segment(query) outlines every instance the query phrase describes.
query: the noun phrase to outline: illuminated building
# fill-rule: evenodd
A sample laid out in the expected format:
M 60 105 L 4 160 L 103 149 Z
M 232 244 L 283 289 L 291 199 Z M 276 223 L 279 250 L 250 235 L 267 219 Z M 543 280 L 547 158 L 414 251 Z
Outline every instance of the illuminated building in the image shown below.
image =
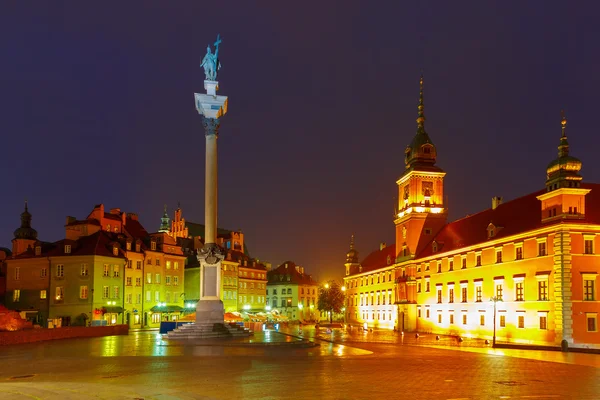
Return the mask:
M 297 265 L 291 261 L 287 261 L 268 273 L 266 308 L 286 316 L 291 320 L 310 321 L 315 321 L 319 319 L 319 313 L 317 309 L 318 295 L 319 284 L 312 279 L 311 275 L 305 274 L 303 267 Z
M 149 235 L 140 223 L 136 214 L 122 212 L 117 207 L 106 213 L 101 203 L 83 221 L 67 216 L 65 228 L 65 239 L 52 243 L 37 241 L 37 232 L 30 227 L 31 216 L 26 209 L 21 216 L 21 228 L 16 230 L 12 248 L 17 249 L 7 261 L 7 307 L 25 312 L 27 317 L 45 327 L 49 318 L 53 325 L 117 324 L 124 323 L 132 327 L 159 327 L 160 321 L 168 318 L 175 319 L 183 309 L 184 266 L 185 256 L 174 238 L 164 231 Z
M 600 185 L 581 183 L 581 161 L 570 155 L 566 132 L 567 121 L 563 116 L 558 158 L 548 164 L 546 188 L 504 203 L 500 197 L 493 197 L 491 208 L 450 223 L 446 222 L 447 210 L 443 193 L 445 172 L 436 165 L 436 149 L 424 127 L 422 80 L 417 124 L 417 133 L 405 153 L 406 169 L 397 182 L 399 195 L 395 218 L 396 236 L 395 244 L 372 252 L 360 264 L 352 248 L 347 256 L 345 284 L 347 288 L 347 321 L 401 330 L 470 336 L 491 339 L 495 328 L 498 340 L 521 343 L 600 347 L 598 285 L 599 262 L 598 252 L 600 225 Z

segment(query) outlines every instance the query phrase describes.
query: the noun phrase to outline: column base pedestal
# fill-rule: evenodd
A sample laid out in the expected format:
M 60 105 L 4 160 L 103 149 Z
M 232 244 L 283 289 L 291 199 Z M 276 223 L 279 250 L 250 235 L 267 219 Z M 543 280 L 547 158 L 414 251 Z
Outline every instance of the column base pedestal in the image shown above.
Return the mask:
M 200 300 L 196 306 L 196 324 L 224 324 L 224 306 L 222 300 Z

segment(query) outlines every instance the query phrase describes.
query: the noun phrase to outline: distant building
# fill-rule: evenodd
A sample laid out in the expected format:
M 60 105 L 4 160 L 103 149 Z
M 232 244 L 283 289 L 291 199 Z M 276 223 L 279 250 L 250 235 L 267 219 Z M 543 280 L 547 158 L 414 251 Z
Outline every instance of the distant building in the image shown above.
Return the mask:
M 303 267 L 297 265 L 291 261 L 287 261 L 275 269 L 268 272 L 267 295 L 266 300 L 269 309 L 287 317 L 291 320 L 310 321 L 318 321 L 320 318 L 320 314 L 317 308 L 318 300 L 318 292 L 319 286 L 317 282 L 312 279 L 311 275 L 305 274 Z
M 436 165 L 437 150 L 424 128 L 423 96 L 421 91 L 416 135 L 405 151 L 406 169 L 397 181 L 399 197 L 394 222 L 396 229 L 396 244 L 388 247 L 382 246 L 359 263 L 356 252 L 349 251 L 345 265 L 347 294 L 346 319 L 351 322 L 392 329 L 472 336 L 491 339 L 495 328 L 498 340 L 523 343 L 559 345 L 564 342 L 572 346 L 600 348 L 598 281 L 600 270 L 598 251 L 600 227 L 600 184 L 582 184 L 581 161 L 570 155 L 566 132 L 567 120 L 563 118 L 558 157 L 547 166 L 546 188 L 507 202 L 498 197 L 493 198 L 491 208 L 447 224 L 447 204 L 443 194 L 445 172 Z

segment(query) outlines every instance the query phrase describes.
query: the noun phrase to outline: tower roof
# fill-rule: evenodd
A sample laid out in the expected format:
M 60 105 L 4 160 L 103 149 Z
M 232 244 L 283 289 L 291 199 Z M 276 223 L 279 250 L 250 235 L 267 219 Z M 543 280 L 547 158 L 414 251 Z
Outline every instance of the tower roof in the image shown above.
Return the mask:
M 14 231 L 14 239 L 25 239 L 36 240 L 38 235 L 36 230 L 31 227 L 31 221 L 32 217 L 28 210 L 28 204 L 26 199 L 25 202 L 25 208 L 21 216 L 21 224 L 19 228 Z
M 164 208 L 164 212 L 162 217 L 161 218 L 161 224 L 158 232 L 164 232 L 169 233 L 170 229 L 169 225 L 170 221 L 167 211 L 167 206 L 165 203 Z
M 577 158 L 569 155 L 569 145 L 566 133 L 567 120 L 563 111 L 561 121 L 561 130 L 562 132 L 558 148 L 558 157 L 548 164 L 547 169 L 547 176 L 546 185 L 549 191 L 561 187 L 578 187 L 582 178 L 579 172 L 582 166 L 582 162 Z
M 436 149 L 424 126 L 426 118 L 424 111 L 424 82 L 423 75 L 421 75 L 419 83 L 420 83 L 420 89 L 418 109 L 418 116 L 416 120 L 417 124 L 417 131 L 411 142 L 407 147 L 405 151 L 405 162 L 407 170 L 420 169 L 421 167 L 440 169 L 434 166 L 436 159 Z
M 354 234 L 352 234 L 351 237 L 350 248 L 346 255 L 346 263 L 358 263 L 358 258 L 359 254 L 357 250 L 355 250 L 354 245 Z

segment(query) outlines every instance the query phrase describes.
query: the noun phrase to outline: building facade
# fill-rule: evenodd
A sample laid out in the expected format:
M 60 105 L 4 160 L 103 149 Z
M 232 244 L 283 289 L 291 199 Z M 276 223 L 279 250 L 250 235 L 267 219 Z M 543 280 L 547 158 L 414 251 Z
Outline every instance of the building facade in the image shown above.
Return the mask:
M 321 318 L 317 307 L 319 286 L 317 282 L 313 280 L 311 276 L 305 273 L 303 267 L 297 265 L 292 261 L 287 261 L 267 274 L 268 278 L 266 297 L 267 309 L 278 312 L 278 313 L 287 317 L 291 320 L 307 321 L 317 321 Z
M 421 92 L 417 122 L 417 133 L 405 153 L 406 169 L 398 180 L 398 202 L 394 220 L 396 231 L 395 246 L 383 247 L 369 254 L 361 263 L 350 250 L 346 259 L 347 315 L 349 321 L 405 331 L 416 331 L 469 336 L 491 339 L 495 334 L 499 341 L 600 348 L 600 335 L 598 331 L 598 314 L 600 307 L 597 291 L 600 256 L 597 252 L 600 229 L 600 184 L 582 184 L 581 161 L 570 155 L 566 132 L 567 120 L 562 118 L 558 157 L 547 166 L 546 188 L 507 202 L 498 197 L 493 198 L 491 208 L 448 224 L 444 188 L 445 172 L 436 165 L 437 150 L 424 128 L 425 120 L 421 80 Z
M 161 321 L 178 319 L 184 308 L 184 266 L 186 258 L 181 248 L 166 229 L 150 235 L 140 223 L 136 214 L 122 212 L 117 208 L 105 212 L 101 203 L 83 220 L 67 217 L 65 228 L 65 239 L 52 243 L 37 241 L 37 233 L 31 226 L 31 216 L 27 209 L 21 215 L 21 227 L 15 231 L 13 242 L 14 253 L 6 261 L 6 304 L 8 308 L 24 312 L 28 318 L 43 326 L 56 326 L 102 324 L 128 324 L 131 328 L 158 327 Z

